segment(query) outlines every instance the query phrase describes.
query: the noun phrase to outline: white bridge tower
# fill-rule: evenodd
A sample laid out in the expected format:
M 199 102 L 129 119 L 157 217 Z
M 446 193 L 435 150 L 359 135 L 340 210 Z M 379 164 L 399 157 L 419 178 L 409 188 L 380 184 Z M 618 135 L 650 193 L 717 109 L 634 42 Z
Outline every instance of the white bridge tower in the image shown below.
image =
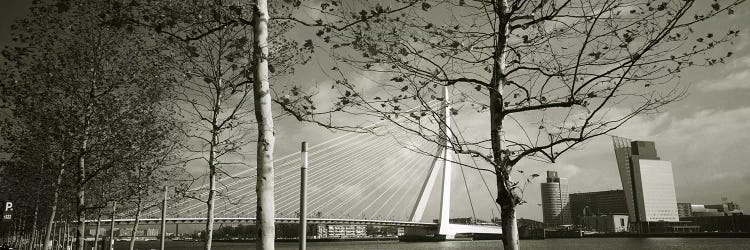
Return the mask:
M 451 143 L 452 133 L 450 128 L 451 118 L 451 109 L 448 88 L 448 86 L 443 86 L 443 121 L 440 125 L 441 136 L 438 148 L 435 154 L 428 177 L 424 183 L 411 215 L 410 221 L 415 222 L 419 222 L 422 218 L 427 205 L 428 198 L 432 192 L 438 173 L 440 170 L 439 164 L 443 166 L 443 172 L 440 207 L 439 228 L 435 237 L 446 240 L 453 239 L 457 233 L 501 234 L 502 230 L 497 227 L 455 224 L 450 224 L 450 199 L 453 147 Z

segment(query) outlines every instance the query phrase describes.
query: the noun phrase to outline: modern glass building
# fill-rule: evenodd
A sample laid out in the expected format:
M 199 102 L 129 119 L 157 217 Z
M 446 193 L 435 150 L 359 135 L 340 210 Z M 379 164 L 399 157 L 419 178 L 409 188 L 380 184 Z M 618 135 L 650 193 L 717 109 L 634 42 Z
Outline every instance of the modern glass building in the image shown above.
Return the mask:
M 571 214 L 574 224 L 579 225 L 583 223 L 582 218 L 586 216 L 617 215 L 627 215 L 628 213 L 627 205 L 624 190 L 609 190 L 607 191 L 590 192 L 580 193 L 574 193 L 570 194 L 570 200 Z
M 615 152 L 621 179 L 625 193 L 630 221 L 635 222 L 679 221 L 673 175 L 671 162 L 661 160 L 657 154 L 654 142 L 646 141 L 631 141 L 625 138 L 613 137 Z
M 569 225 L 573 224 L 571 220 L 569 201 L 569 190 L 567 178 L 559 178 L 556 171 L 547 171 L 547 182 L 541 184 L 541 192 L 543 217 L 545 228 L 552 229 L 557 228 L 563 225 Z

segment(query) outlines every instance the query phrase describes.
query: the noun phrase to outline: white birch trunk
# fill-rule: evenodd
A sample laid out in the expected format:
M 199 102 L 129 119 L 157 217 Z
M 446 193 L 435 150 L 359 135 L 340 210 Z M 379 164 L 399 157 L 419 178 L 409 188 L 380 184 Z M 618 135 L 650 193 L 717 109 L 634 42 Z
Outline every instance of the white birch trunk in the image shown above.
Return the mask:
M 269 49 L 267 40 L 268 34 L 268 19 L 269 21 L 268 5 L 266 0 L 255 0 L 256 6 L 253 19 L 254 43 L 253 65 L 254 69 L 254 86 L 253 84 L 255 113 L 258 126 L 257 157 L 257 182 L 256 186 L 257 200 L 256 218 L 257 222 L 257 249 L 270 250 L 274 249 L 275 232 L 274 217 L 274 180 L 273 157 L 275 139 L 273 128 L 272 103 L 270 90 L 268 65 Z
M 43 249 L 48 250 L 52 249 L 52 241 L 53 227 L 55 218 L 57 211 L 57 205 L 59 197 L 60 186 L 62 181 L 62 177 L 64 172 L 64 163 L 63 163 L 57 177 L 53 198 L 50 215 L 48 220 L 47 227 L 44 238 L 44 242 Z
M 131 231 L 131 236 L 129 248 L 130 250 L 134 250 L 134 246 L 136 237 L 136 233 L 138 229 L 140 220 L 141 211 L 141 207 L 142 201 L 139 196 L 139 198 L 137 204 L 137 208 L 136 212 L 135 221 L 134 225 Z
M 84 153 L 86 149 L 87 144 L 87 140 L 84 138 L 81 155 L 79 157 L 79 175 L 79 179 L 77 189 L 77 227 L 76 240 L 75 245 L 77 250 L 84 250 L 84 242 L 85 220 L 85 190 L 84 186 L 85 182 L 85 158 Z

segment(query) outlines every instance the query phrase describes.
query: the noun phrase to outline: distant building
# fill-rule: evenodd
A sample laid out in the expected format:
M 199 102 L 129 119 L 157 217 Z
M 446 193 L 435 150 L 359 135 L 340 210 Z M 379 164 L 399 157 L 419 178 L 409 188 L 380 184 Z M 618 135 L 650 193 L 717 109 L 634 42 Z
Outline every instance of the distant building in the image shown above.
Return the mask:
M 556 171 L 547 171 L 547 182 L 541 184 L 541 192 L 543 216 L 544 223 L 546 228 L 556 228 L 564 225 L 568 225 L 572 224 L 570 213 L 569 200 L 568 183 L 567 178 L 559 178 Z
M 619 232 L 628 232 L 630 222 L 629 224 L 628 216 L 623 214 L 618 215 L 614 214 L 607 215 L 601 215 L 585 216 L 581 217 L 581 224 L 584 230 L 600 232 L 612 233 Z
M 700 227 L 700 231 L 709 232 L 750 232 L 750 216 L 748 216 L 737 214 L 732 214 L 732 215 L 692 217 L 690 220 L 691 224 L 695 225 Z
M 99 235 L 102 236 L 106 234 L 108 230 L 105 228 L 99 228 Z M 89 229 L 88 234 L 88 235 L 93 236 L 97 235 L 96 234 L 97 229 Z
M 723 216 L 725 212 L 722 212 L 715 208 L 707 208 L 706 205 L 702 205 L 692 204 L 691 207 L 691 218 L 696 217 L 702 217 L 719 216 Z
M 586 216 L 599 215 L 628 214 L 627 205 L 624 190 L 611 190 L 607 191 L 592 192 L 580 193 L 576 193 L 570 194 L 570 200 L 571 214 L 574 224 L 578 225 L 582 225 L 581 217 Z
M 691 217 L 693 216 L 692 213 L 691 203 L 677 203 L 678 212 L 678 216 L 680 220 L 683 220 L 685 218 Z
M 691 212 L 690 217 L 699 217 L 722 216 L 726 216 L 734 214 L 742 214 L 742 210 L 739 209 L 739 205 L 733 202 L 728 202 L 726 203 L 710 205 L 691 204 L 690 208 Z
M 367 230 L 365 225 L 326 225 L 320 224 L 317 231 L 318 233 L 318 238 L 360 238 L 367 237 Z
M 627 203 L 629 217 L 631 222 L 656 222 L 660 221 L 673 222 L 679 221 L 671 162 L 660 160 L 657 154 L 654 142 L 646 141 L 631 141 L 625 138 L 613 137 L 616 158 Z
M 477 224 L 478 221 L 475 218 L 471 217 L 464 217 L 462 218 L 450 218 L 449 221 L 452 224 L 463 224 L 468 225 L 473 224 Z
M 704 206 L 708 209 L 715 209 L 720 212 L 723 212 L 729 214 L 734 213 L 738 213 L 742 212 L 739 205 L 733 202 L 723 202 L 722 204 L 706 205 Z

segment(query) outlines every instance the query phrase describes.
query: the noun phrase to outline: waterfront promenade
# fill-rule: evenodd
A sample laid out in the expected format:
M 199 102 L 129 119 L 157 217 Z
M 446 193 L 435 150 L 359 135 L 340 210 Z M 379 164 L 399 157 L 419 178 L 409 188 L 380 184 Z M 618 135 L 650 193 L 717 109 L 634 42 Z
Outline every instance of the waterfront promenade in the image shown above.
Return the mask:
M 605 249 L 677 249 L 686 250 L 709 249 L 748 249 L 750 245 L 750 239 L 746 238 L 636 238 L 586 238 L 584 239 L 558 239 L 536 240 L 521 240 L 521 246 L 525 249 L 571 249 L 582 250 Z M 367 242 L 308 242 L 308 249 L 329 249 L 333 250 L 356 249 L 362 250 L 389 249 L 432 250 L 449 250 L 456 249 L 467 250 L 496 249 L 503 244 L 499 241 L 461 241 L 439 242 L 404 243 L 396 241 L 371 241 Z M 243 243 L 215 242 L 214 249 L 228 250 L 251 249 L 255 247 L 254 243 Z M 202 249 L 202 242 L 168 242 L 165 249 L 195 250 Z M 147 249 L 158 248 L 158 242 L 137 242 L 136 249 Z M 276 243 L 276 249 L 286 250 L 297 249 L 297 243 Z M 117 242 L 115 249 L 127 249 L 127 242 Z

